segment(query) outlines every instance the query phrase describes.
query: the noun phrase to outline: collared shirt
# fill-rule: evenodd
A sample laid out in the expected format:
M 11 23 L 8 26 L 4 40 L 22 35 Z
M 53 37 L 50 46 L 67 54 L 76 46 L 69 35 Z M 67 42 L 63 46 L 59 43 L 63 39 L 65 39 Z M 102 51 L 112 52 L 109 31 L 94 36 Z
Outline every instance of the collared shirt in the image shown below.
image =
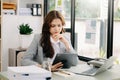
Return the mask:
M 54 51 L 55 52 L 53 58 L 51 59 L 51 63 L 53 63 L 53 59 L 54 60 L 57 53 L 61 53 L 60 44 L 60 40 L 56 41 L 55 42 L 51 36 L 50 35 L 50 40 L 52 44 Z
M 50 38 L 51 42 L 54 49 L 55 53 L 60 53 L 60 40 L 56 41 L 55 42 L 51 36 Z

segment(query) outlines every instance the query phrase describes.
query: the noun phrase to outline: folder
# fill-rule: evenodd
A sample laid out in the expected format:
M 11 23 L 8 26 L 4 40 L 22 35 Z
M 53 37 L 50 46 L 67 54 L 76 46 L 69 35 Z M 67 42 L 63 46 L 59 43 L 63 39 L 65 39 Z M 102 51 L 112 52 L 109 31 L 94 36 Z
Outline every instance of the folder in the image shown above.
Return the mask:
M 3 9 L 11 9 L 16 10 L 16 4 L 14 3 L 3 3 Z
M 51 72 L 44 69 L 36 66 L 34 65 L 30 66 L 24 66 L 12 67 L 8 67 L 8 76 L 9 80 L 50 80 L 51 78 Z

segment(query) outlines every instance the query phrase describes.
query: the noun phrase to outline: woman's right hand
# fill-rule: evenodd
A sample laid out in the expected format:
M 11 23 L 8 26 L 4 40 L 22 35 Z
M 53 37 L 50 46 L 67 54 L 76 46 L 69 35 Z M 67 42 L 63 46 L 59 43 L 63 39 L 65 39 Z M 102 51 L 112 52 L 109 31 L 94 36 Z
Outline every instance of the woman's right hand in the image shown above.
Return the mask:
M 53 65 L 52 64 L 51 70 L 52 72 L 57 71 L 63 66 L 62 62 L 58 62 L 60 63 L 57 63 Z

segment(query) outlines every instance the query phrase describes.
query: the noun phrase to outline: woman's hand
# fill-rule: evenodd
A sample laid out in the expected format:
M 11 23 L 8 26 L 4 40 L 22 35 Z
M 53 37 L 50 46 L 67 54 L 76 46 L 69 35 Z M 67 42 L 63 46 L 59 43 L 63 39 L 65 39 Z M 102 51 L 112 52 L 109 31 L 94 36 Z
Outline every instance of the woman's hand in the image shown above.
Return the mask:
M 62 41 L 63 43 L 67 42 L 67 41 L 62 34 L 55 34 L 54 37 L 54 39 Z
M 58 62 L 60 63 L 57 63 L 51 66 L 51 70 L 52 72 L 57 71 L 63 66 L 62 62 Z M 39 67 L 42 68 L 42 65 L 38 64 L 35 65 Z
M 51 70 L 52 72 L 57 71 L 63 66 L 62 62 L 58 62 L 60 63 L 57 63 L 53 65 L 52 64 Z
M 54 34 L 54 39 L 59 40 L 65 44 L 67 51 L 69 51 L 70 47 L 69 43 L 64 37 L 62 34 L 56 34 L 55 36 Z

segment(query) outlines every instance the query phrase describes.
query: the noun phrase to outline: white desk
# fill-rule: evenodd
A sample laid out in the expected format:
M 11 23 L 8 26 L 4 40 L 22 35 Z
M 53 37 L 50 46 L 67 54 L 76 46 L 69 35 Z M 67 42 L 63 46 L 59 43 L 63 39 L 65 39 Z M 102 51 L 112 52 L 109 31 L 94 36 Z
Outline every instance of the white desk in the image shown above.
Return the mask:
M 65 77 L 62 76 L 62 77 L 59 75 L 57 75 L 53 73 L 52 78 L 52 80 L 120 80 L 120 65 L 114 65 L 112 68 L 107 71 L 101 73 L 94 76 L 90 76 L 78 75 L 75 74 L 71 76 L 71 75 L 67 77 L 63 76 Z M 73 71 L 77 71 L 75 70 L 79 71 L 84 70 L 89 66 L 83 65 L 77 65 L 79 66 L 72 67 L 69 69 L 67 70 Z M 5 80 L 10 80 L 6 78 L 9 76 L 7 74 L 7 72 L 0 72 L 0 79 Z M 5 77 L 2 77 L 3 76 Z
M 100 73 L 94 76 L 90 76 L 78 75 L 77 74 L 70 76 L 66 76 L 68 77 L 58 75 L 53 73 L 53 77 L 52 80 L 120 80 L 120 65 L 114 65 L 112 68 L 107 71 Z M 84 65 L 79 65 L 75 67 L 73 67 L 67 70 L 74 71 L 80 71 L 81 73 L 81 70 L 86 70 L 84 69 L 90 66 Z

